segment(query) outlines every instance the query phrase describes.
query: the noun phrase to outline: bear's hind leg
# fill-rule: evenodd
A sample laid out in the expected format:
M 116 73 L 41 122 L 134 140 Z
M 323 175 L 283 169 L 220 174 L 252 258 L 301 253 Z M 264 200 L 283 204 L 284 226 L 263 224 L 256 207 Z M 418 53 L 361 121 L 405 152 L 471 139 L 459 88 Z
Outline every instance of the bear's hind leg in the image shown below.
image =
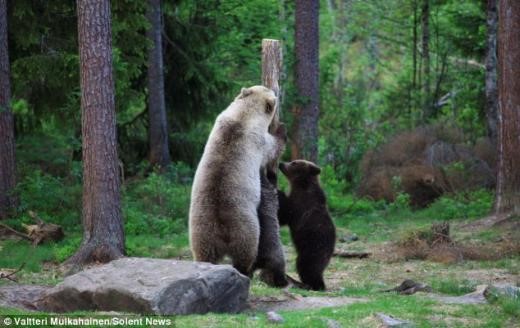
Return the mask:
M 262 269 L 260 273 L 260 280 L 271 286 L 276 287 L 284 287 L 288 285 L 289 283 L 286 277 L 284 270 L 276 269 Z
M 297 271 L 299 275 L 302 282 L 307 285 L 313 290 L 325 290 L 326 288 L 323 277 L 324 268 L 321 264 L 319 259 L 314 259 L 311 257 L 307 257 L 299 255 L 297 259 Z
M 208 247 L 193 247 L 192 251 L 194 260 L 200 262 L 206 262 L 214 264 L 218 264 L 221 260 L 222 259 L 222 255 L 218 252 L 215 246 L 210 246 Z
M 255 263 L 257 250 L 258 246 L 258 242 L 254 243 L 250 241 L 250 245 L 239 244 L 229 250 L 229 255 L 232 260 L 233 267 L 243 274 L 251 278 L 252 277 L 253 269 Z
M 233 266 L 236 269 L 242 274 L 247 276 L 251 278 L 252 277 L 254 261 L 254 257 L 251 258 L 251 257 L 244 254 L 241 254 L 237 256 L 238 255 L 234 254 L 231 255 Z

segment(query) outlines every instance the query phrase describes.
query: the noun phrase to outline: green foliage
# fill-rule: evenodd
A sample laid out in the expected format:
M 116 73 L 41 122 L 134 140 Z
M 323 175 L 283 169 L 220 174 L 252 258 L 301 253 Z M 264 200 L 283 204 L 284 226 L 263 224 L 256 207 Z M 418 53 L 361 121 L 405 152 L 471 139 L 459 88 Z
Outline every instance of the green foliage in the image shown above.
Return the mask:
M 424 214 L 440 220 L 448 220 L 457 218 L 472 219 L 481 217 L 486 215 L 491 211 L 494 198 L 494 194 L 486 190 L 480 190 L 459 194 L 442 196 L 428 208 L 424 210 Z
M 54 252 L 52 247 L 38 247 L 34 248 L 31 244 L 26 241 L 6 240 L 2 240 L 0 246 L 0 268 L 10 268 L 17 269 L 24 263 L 24 272 L 40 272 L 44 263 L 55 260 Z
M 56 177 L 38 170 L 36 170 L 25 176 L 23 180 L 18 183 L 16 191 L 20 197 L 20 204 L 18 209 L 21 214 L 20 221 L 26 223 L 33 222 L 26 214 L 29 210 L 34 211 L 46 221 L 56 223 L 66 227 L 79 229 L 78 225 L 80 222 L 79 218 L 81 194 L 81 185 L 77 184 L 70 185 L 66 183 L 64 178 Z
M 172 258 L 189 254 L 188 243 L 188 235 L 186 231 L 182 233 L 176 234 L 169 234 L 165 237 L 158 237 L 155 235 L 131 235 L 126 241 L 126 250 L 128 256 L 145 257 Z
M 504 313 L 516 319 L 520 319 L 520 293 L 513 293 L 506 295 L 499 293 L 491 292 L 487 297 L 490 303 L 497 305 L 501 308 Z
M 395 201 L 389 204 L 389 211 L 391 212 L 406 211 L 410 211 L 410 195 L 406 193 L 402 192 L 401 192 L 397 194 Z
M 189 185 L 179 183 L 179 181 L 186 181 L 187 176 L 191 177 L 191 172 L 186 166 L 181 163 L 176 163 L 168 174 L 161 175 L 154 172 L 144 179 L 144 180 L 130 183 L 125 187 L 123 199 L 123 212 L 125 219 L 125 230 L 128 235 L 144 235 L 153 234 L 161 237 L 175 233 L 180 233 L 186 230 L 188 214 L 189 204 L 190 189 Z
M 77 235 L 68 235 L 64 240 L 59 243 L 53 244 L 54 257 L 57 262 L 61 263 L 73 255 L 79 248 L 81 242 L 81 238 Z
M 387 1 L 346 1 L 342 9 L 323 2 L 320 7 L 320 117 L 319 164 L 331 166 L 338 180 L 345 181 L 345 188 L 352 190 L 359 181 L 359 163 L 364 153 L 397 131 L 423 123 L 423 104 L 425 97 L 418 81 L 413 86 L 413 1 L 391 0 Z M 284 57 L 282 82 L 282 119 L 290 124 L 292 120 L 291 107 L 300 100 L 295 97 L 293 70 L 294 58 L 294 6 L 293 2 L 265 1 L 177 1 L 163 3 L 165 88 L 172 159 L 195 167 L 216 114 L 226 107 L 241 87 L 260 83 L 260 53 L 262 38 L 275 38 L 283 41 Z M 30 138 L 45 130 L 70 140 L 74 160 L 80 160 L 79 71 L 78 45 L 74 2 L 53 2 L 20 0 L 9 3 L 9 36 L 14 109 L 18 135 Z M 483 67 L 482 62 L 486 43 L 485 6 L 475 0 L 431 2 L 430 23 L 430 42 L 432 103 L 447 95 L 445 105 L 437 109 L 431 120 L 456 122 L 472 140 L 485 134 Z M 119 153 L 127 175 L 137 175 L 147 154 L 146 69 L 147 51 L 151 44 L 146 38 L 145 31 L 149 26 L 145 16 L 147 2 L 116 0 L 111 2 L 112 12 L 113 58 L 116 95 Z M 47 152 L 49 160 L 72 157 L 54 156 Z M 421 37 L 420 23 L 417 31 Z
M 358 198 L 351 194 L 346 192 L 349 188 L 345 180 L 338 178 L 334 169 L 331 165 L 325 165 L 322 169 L 320 176 L 320 182 L 322 187 L 325 191 L 327 196 L 327 202 L 330 210 L 334 216 L 351 215 L 361 215 L 374 212 L 375 211 L 382 206 L 383 202 L 374 202 L 364 199 Z

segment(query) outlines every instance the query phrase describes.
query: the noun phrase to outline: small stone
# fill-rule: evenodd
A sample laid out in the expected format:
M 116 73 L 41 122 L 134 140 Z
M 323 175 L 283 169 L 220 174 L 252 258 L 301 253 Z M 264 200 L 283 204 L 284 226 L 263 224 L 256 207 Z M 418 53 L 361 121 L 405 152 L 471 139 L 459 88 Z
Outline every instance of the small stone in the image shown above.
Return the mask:
M 378 318 L 382 323 L 385 328 L 393 327 L 406 328 L 412 327 L 416 326 L 413 323 L 396 318 L 390 315 L 387 315 L 383 313 L 377 313 L 376 315 Z
M 283 317 L 277 313 L 273 311 L 270 311 L 266 313 L 268 322 L 275 323 L 283 323 L 284 321 Z
M 326 319 L 327 328 L 342 328 L 342 324 L 337 321 L 332 319 Z
M 339 241 L 343 243 L 348 243 L 356 241 L 360 240 L 359 239 L 359 237 L 355 234 L 351 234 L 353 235 L 347 235 L 340 237 Z

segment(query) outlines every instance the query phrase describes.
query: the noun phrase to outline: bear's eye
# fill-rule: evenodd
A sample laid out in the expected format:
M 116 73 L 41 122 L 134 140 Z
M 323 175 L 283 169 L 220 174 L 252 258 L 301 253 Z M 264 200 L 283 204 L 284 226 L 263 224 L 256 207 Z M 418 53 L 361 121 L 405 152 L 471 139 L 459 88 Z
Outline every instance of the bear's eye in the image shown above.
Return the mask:
M 274 108 L 274 106 L 269 103 L 267 103 L 266 106 L 265 110 L 267 114 L 271 114 Z

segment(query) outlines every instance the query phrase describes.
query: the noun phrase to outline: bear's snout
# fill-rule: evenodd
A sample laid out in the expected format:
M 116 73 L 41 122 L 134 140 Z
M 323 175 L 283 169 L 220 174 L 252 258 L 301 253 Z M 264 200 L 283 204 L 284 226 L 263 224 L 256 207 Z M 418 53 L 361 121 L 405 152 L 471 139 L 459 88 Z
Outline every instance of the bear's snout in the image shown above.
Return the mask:
M 284 162 L 280 162 L 278 166 L 281 172 L 285 175 L 287 175 L 287 167 L 288 163 Z

